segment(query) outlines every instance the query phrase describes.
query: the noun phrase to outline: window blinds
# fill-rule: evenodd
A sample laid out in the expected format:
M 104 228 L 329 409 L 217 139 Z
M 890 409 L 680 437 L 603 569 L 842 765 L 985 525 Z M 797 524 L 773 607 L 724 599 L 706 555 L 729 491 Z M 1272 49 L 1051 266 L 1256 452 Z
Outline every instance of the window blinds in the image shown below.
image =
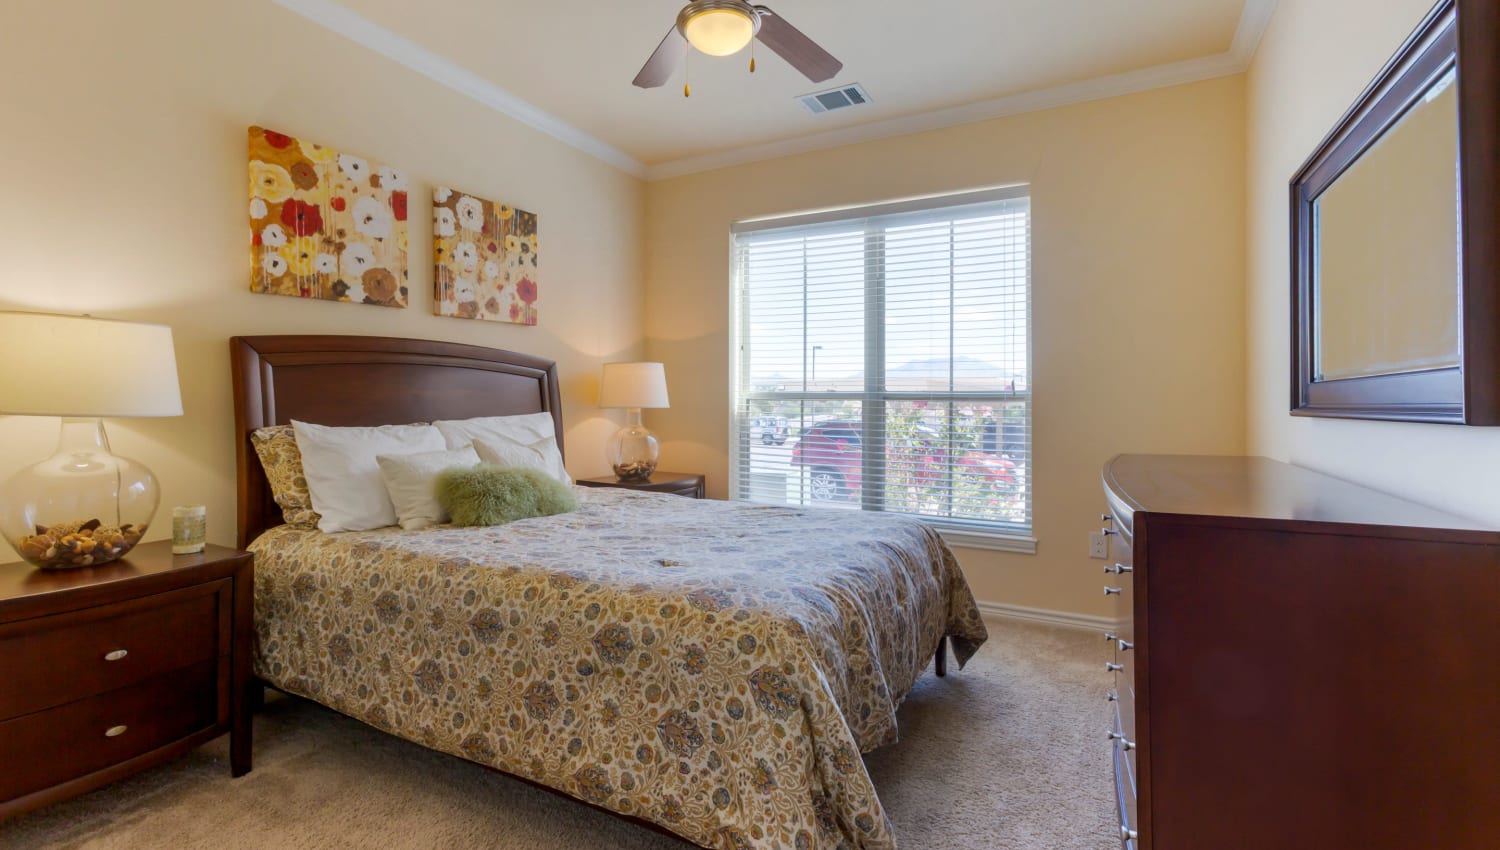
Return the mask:
M 736 337 L 732 421 L 732 494 L 741 500 L 893 512 L 931 518 L 937 525 L 1027 535 L 1031 525 L 1030 243 L 1029 198 L 1020 189 L 735 226 L 732 253 Z

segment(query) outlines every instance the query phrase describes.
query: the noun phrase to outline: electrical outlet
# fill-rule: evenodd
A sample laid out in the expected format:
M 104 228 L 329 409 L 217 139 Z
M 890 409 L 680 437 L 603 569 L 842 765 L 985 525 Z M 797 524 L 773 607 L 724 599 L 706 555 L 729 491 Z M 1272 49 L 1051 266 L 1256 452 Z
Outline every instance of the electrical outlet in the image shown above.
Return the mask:
M 1108 555 L 1107 548 L 1107 536 L 1102 531 L 1090 533 L 1089 544 L 1089 557 L 1095 559 L 1107 559 Z

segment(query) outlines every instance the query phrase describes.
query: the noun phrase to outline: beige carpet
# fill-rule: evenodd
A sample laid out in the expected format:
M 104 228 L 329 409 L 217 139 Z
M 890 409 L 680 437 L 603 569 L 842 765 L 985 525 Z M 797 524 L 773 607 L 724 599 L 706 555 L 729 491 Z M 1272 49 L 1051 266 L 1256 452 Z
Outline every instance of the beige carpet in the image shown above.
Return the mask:
M 273 699 L 256 721 L 255 769 L 243 779 L 229 779 L 225 737 L 181 759 L 80 798 L 0 824 L 0 847 L 15 850 L 38 848 L 174 848 L 420 848 L 510 850 L 605 848 L 624 850 L 681 850 L 689 846 L 468 763 L 398 740 L 304 700 Z M 1105 850 L 1118 846 L 1109 778 L 1103 642 L 1091 633 L 1004 622 L 991 625 L 992 638 L 967 669 L 940 680 L 927 673 L 901 709 L 902 740 L 866 758 L 903 850 Z

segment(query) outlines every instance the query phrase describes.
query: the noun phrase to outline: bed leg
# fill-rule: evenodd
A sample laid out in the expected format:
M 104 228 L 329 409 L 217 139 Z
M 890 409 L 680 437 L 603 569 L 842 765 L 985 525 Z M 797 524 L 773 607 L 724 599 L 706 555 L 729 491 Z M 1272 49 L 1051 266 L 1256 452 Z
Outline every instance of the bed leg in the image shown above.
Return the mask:
M 248 688 L 248 708 L 251 714 L 260 713 L 264 707 L 265 703 L 265 692 L 266 684 L 260 679 L 252 676 Z
M 947 655 L 948 639 L 946 635 L 940 639 L 935 655 L 935 672 L 938 677 L 945 677 L 947 673 Z

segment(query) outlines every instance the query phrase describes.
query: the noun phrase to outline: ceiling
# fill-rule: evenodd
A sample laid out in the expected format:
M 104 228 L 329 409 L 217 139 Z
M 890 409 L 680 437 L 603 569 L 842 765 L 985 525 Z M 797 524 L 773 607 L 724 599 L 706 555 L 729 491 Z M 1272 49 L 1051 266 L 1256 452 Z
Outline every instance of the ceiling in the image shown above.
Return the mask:
M 1086 99 L 1091 81 L 1131 83 L 1137 89 L 1234 72 L 1247 63 L 1274 0 L 847 0 L 762 0 L 844 62 L 844 72 L 824 84 L 812 84 L 766 48 L 756 49 L 757 73 L 748 73 L 748 55 L 717 58 L 694 53 L 687 64 L 694 96 L 683 98 L 681 73 L 661 89 L 636 89 L 630 81 L 672 24 L 684 0 L 587 0 L 583 3 L 497 0 L 275 0 L 415 67 L 441 65 L 468 81 L 459 88 L 492 87 L 500 100 L 517 101 L 556 125 L 656 177 L 723 163 L 726 158 L 817 134 L 864 128 L 865 137 L 921 127 L 919 116 L 944 110 L 948 124 L 1018 111 L 1013 104 L 1037 93 L 1055 92 L 1057 102 Z M 855 81 L 866 87 L 870 105 L 812 116 L 795 97 Z M 383 47 L 369 42 L 369 34 L 384 30 Z M 428 54 L 420 64 L 396 53 Z

